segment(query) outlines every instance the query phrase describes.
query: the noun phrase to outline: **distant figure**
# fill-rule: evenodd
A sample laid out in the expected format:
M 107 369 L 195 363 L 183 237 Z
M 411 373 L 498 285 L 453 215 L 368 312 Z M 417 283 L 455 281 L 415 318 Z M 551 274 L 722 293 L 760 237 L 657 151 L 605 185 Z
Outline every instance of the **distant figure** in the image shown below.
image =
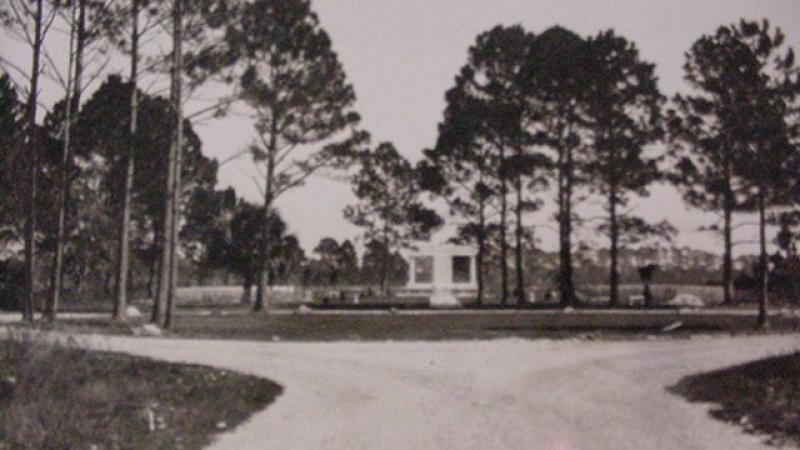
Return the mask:
M 653 298 L 652 293 L 650 288 L 650 284 L 655 273 L 658 269 L 658 265 L 654 264 L 649 264 L 639 268 L 638 272 L 644 286 L 644 290 L 643 294 L 644 298 L 644 303 L 647 308 L 653 306 Z

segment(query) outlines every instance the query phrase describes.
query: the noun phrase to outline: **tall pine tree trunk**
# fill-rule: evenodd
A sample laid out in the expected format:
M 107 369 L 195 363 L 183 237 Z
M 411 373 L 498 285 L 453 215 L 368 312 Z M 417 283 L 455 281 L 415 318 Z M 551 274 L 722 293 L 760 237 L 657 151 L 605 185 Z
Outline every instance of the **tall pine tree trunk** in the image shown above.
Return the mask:
M 24 254 L 25 252 L 25 290 L 22 302 L 22 309 L 23 319 L 30 322 L 34 322 L 34 308 L 37 288 L 36 273 L 36 207 L 39 145 L 38 145 L 36 121 L 41 51 L 43 40 L 43 16 L 44 0 L 37 0 L 34 15 L 34 29 L 32 53 L 32 65 L 30 75 L 30 89 L 26 107 L 27 145 L 28 154 L 26 212 Z
M 733 260 L 732 249 L 733 245 L 732 238 L 732 214 L 733 212 L 731 207 L 724 208 L 724 225 L 723 229 L 724 239 L 723 270 L 724 304 L 729 305 L 733 303 L 734 293 L 733 278 Z
M 384 216 L 383 239 L 383 243 L 385 255 L 382 259 L 381 270 L 381 294 L 385 301 L 388 297 L 388 276 L 389 262 L 391 257 L 391 253 L 389 247 L 389 217 L 387 211 Z
M 560 152 L 559 159 L 559 257 L 560 264 L 559 275 L 559 288 L 562 305 L 576 306 L 575 300 L 572 269 L 571 246 L 572 223 L 571 218 L 571 201 L 573 185 L 572 148 L 566 145 Z
M 561 304 L 565 304 L 567 299 L 563 296 L 565 291 L 563 282 L 565 257 L 564 256 L 564 217 L 565 211 L 564 200 L 565 194 L 564 181 L 565 177 L 564 148 L 558 150 L 557 189 L 557 220 L 559 228 L 558 230 L 559 248 L 559 266 L 557 278 L 559 293 L 559 299 Z
M 153 322 L 160 326 L 165 325 L 171 285 L 173 250 L 172 240 L 174 235 L 172 229 L 176 223 L 173 219 L 174 210 L 173 205 L 174 199 L 175 177 L 177 158 L 177 131 L 180 120 L 174 123 L 175 130 L 170 147 L 168 158 L 163 217 L 163 232 L 161 240 L 161 252 L 158 283 L 158 290 L 153 311 Z M 176 20 L 180 7 L 181 0 L 173 0 L 173 48 L 170 90 L 170 104 L 174 106 L 175 95 L 180 87 L 179 79 L 181 75 L 177 63 L 181 45 L 180 41 L 179 20 Z
M 181 184 L 181 177 L 183 146 L 183 122 L 182 93 L 183 85 L 182 81 L 183 61 L 182 45 L 183 41 L 183 0 L 175 0 L 173 12 L 173 24 L 175 45 L 174 58 L 174 90 L 171 94 L 172 106 L 175 117 L 176 127 L 174 139 L 175 157 L 171 206 L 173 211 L 171 217 L 172 223 L 170 229 L 172 235 L 170 241 L 170 249 L 169 286 L 164 321 L 164 328 L 172 329 L 176 304 L 176 292 L 179 279 L 179 263 L 180 259 L 178 253 L 179 239 Z
M 508 301 L 509 294 L 508 289 L 508 266 L 507 262 L 508 252 L 508 245 L 506 233 L 507 229 L 507 180 L 501 168 L 500 179 L 501 184 L 500 189 L 501 212 L 500 210 L 500 259 L 501 281 L 501 305 L 506 306 Z M 501 145 L 500 152 L 500 166 L 502 167 L 505 160 L 505 149 Z
M 157 294 L 154 289 L 155 287 L 155 280 L 157 269 L 158 260 L 157 257 L 151 257 L 148 263 L 148 270 L 147 293 L 150 298 L 154 298 Z
M 388 286 L 388 281 L 389 265 L 391 257 L 391 253 L 389 243 L 390 224 L 391 208 L 389 204 L 389 192 L 385 191 L 383 193 L 384 202 L 383 215 L 382 242 L 384 253 L 381 263 L 380 274 L 380 281 L 381 295 L 385 301 L 388 298 L 389 291 Z
M 120 221 L 119 225 L 118 258 L 116 281 L 116 291 L 113 315 L 115 320 L 126 320 L 127 292 L 130 254 L 129 247 L 131 204 L 131 199 L 135 169 L 135 161 L 136 139 L 138 116 L 138 54 L 139 32 L 138 28 L 139 0 L 132 0 L 131 9 L 131 37 L 130 82 L 131 88 L 130 105 L 129 141 L 125 159 L 122 204 Z
M 759 237 L 760 245 L 759 264 L 762 270 L 761 277 L 761 284 L 759 292 L 759 303 L 758 328 L 765 329 L 769 327 L 769 323 L 767 314 L 769 279 L 769 271 L 766 244 L 766 206 L 764 188 L 760 186 L 758 197 L 759 221 Z
M 154 324 L 161 326 L 164 320 L 170 281 L 171 270 L 171 256 L 170 254 L 171 246 L 170 242 L 171 236 L 170 228 L 172 223 L 172 201 L 174 154 L 174 141 L 170 146 L 168 157 L 167 172 L 164 203 L 162 230 L 158 238 L 158 249 L 159 253 L 158 270 L 158 275 L 156 283 L 156 294 L 154 297 L 154 302 L 151 320 Z
M 258 281 L 254 310 L 259 311 L 263 310 L 267 302 L 265 302 L 267 288 L 270 283 L 268 279 L 269 273 L 270 258 L 272 251 L 272 238 L 270 234 L 270 213 L 274 195 L 273 190 L 275 163 L 275 156 L 277 152 L 277 122 L 273 112 L 270 134 L 269 148 L 267 150 L 267 168 L 264 199 L 262 233 L 262 237 L 260 249 L 260 255 L 258 264 L 259 270 L 257 275 Z
M 77 295 L 82 295 L 84 286 L 83 283 L 84 272 L 85 273 L 83 265 L 79 264 L 78 269 L 73 273 L 72 281 L 75 291 Z
M 617 213 L 617 196 L 616 187 L 612 182 L 609 191 L 609 211 L 610 245 L 610 259 L 609 282 L 609 306 L 619 306 L 619 283 L 618 262 L 619 228 Z
M 486 241 L 485 202 L 482 189 L 483 181 L 483 173 L 481 172 L 479 180 L 478 201 L 478 228 L 477 233 L 478 247 L 478 251 L 476 259 L 477 290 L 477 304 L 482 305 L 484 301 L 485 288 L 484 285 L 485 282 L 484 273 L 486 246 L 485 239 Z
M 725 168 L 725 182 L 723 204 L 724 223 L 723 226 L 724 244 L 723 265 L 723 276 L 724 304 L 729 305 L 733 303 L 733 281 L 732 228 L 732 216 L 735 205 L 735 201 L 731 185 L 732 171 L 730 158 L 726 153 Z
M 45 320 L 55 321 L 61 298 L 63 281 L 63 259 L 64 255 L 66 218 L 70 185 L 69 174 L 71 155 L 71 136 L 74 118 L 78 111 L 80 100 L 78 96 L 80 92 L 84 38 L 85 4 L 81 1 L 79 17 L 76 22 L 75 11 L 75 5 L 71 5 L 70 24 L 66 94 L 66 104 L 61 164 L 59 170 L 59 182 L 57 222 L 53 260 L 50 276 L 50 290 L 44 313 Z M 76 33 L 78 42 L 77 51 L 75 47 Z
M 523 206 L 522 177 L 517 175 L 515 188 L 517 195 L 516 211 L 515 250 L 516 286 L 517 305 L 522 305 L 526 303 L 525 285 L 523 259 L 523 218 L 522 220 Z

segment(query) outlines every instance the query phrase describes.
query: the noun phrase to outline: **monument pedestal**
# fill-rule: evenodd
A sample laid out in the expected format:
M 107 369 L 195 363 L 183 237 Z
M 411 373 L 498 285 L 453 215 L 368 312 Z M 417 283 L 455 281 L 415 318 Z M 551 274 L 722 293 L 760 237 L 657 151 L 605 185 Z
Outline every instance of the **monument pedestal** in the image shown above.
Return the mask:
M 440 287 L 435 287 L 432 291 L 430 298 L 430 302 L 431 306 L 438 307 L 442 307 L 459 306 L 460 304 L 458 300 L 454 294 L 452 289 Z
M 475 252 L 471 247 L 448 244 L 441 245 L 419 244 L 412 250 L 405 252 L 404 256 L 409 263 L 410 279 L 405 288 L 411 290 L 422 290 L 430 292 L 429 302 L 432 307 L 457 307 L 461 305 L 456 294 L 468 299 L 472 290 L 477 292 L 476 275 Z

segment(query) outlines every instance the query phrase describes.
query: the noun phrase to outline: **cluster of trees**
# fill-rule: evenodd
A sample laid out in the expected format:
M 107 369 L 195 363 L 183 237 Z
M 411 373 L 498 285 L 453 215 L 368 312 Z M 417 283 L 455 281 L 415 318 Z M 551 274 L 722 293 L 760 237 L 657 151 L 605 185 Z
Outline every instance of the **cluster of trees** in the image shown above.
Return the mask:
M 795 209 L 798 201 L 798 176 L 800 165 L 800 150 L 797 139 L 800 125 L 796 100 L 800 86 L 792 49 L 783 50 L 784 34 L 778 29 L 772 30 L 767 22 L 750 22 L 742 20 L 738 25 L 722 27 L 712 36 L 704 36 L 691 47 L 685 67 L 686 78 L 693 89 L 692 95 L 675 96 L 675 109 L 670 111 L 669 130 L 674 153 L 678 158 L 677 183 L 684 189 L 685 197 L 691 204 L 723 213 L 724 255 L 724 279 L 727 301 L 731 298 L 732 268 L 732 216 L 736 211 L 758 212 L 761 280 L 759 321 L 766 325 L 766 307 L 768 284 L 768 263 L 766 230 L 769 212 L 784 208 Z
M 30 48 L 31 62 L 29 70 L 3 59 L 5 70 L 16 77 L 15 86 L 27 94 L 23 114 L 4 156 L 6 176 L 18 179 L 18 173 L 25 173 L 21 194 L 8 199 L 19 212 L 24 211 L 25 284 L 21 301 L 24 318 L 32 321 L 36 297 L 40 289 L 39 270 L 46 258 L 42 251 L 52 254 L 45 317 L 55 320 L 64 287 L 65 266 L 68 245 L 81 240 L 69 233 L 85 230 L 89 222 L 101 228 L 93 238 L 115 232 L 118 250 L 111 273 L 115 273 L 115 318 L 124 319 L 130 259 L 131 216 L 135 178 L 134 163 L 158 165 L 157 176 L 145 180 L 154 184 L 161 181 L 163 189 L 149 201 L 162 204 L 157 219 L 150 218 L 150 227 L 160 253 L 157 306 L 154 310 L 154 321 L 166 325 L 170 323 L 178 263 L 176 253 L 179 208 L 185 190 L 181 182 L 193 149 L 199 155 L 199 141 L 186 127 L 186 119 L 182 113 L 184 88 L 183 45 L 199 48 L 208 45 L 208 29 L 222 3 L 196 2 L 191 4 L 133 0 L 126 2 L 77 0 L 64 2 L 16 0 L 2 3 L 3 30 Z M 172 38 L 172 51 L 165 55 L 153 54 L 147 72 L 154 76 L 169 72 L 169 99 L 142 99 L 138 84 L 140 60 L 145 59 L 138 46 L 147 33 L 168 30 Z M 120 80 L 110 81 L 94 96 L 92 105 L 82 105 L 83 93 L 95 78 L 102 76 L 111 52 L 121 50 L 130 60 L 130 80 L 124 88 Z M 40 83 L 42 75 L 57 80 L 66 96 L 49 110 L 43 124 L 37 123 Z M 67 30 L 69 44 L 65 60 L 60 62 L 48 44 L 60 36 L 49 36 L 61 26 Z M 140 114 L 140 107 L 157 110 L 156 139 L 139 132 L 145 116 Z M 79 217 L 92 202 L 100 213 L 92 219 Z M 109 203 L 121 205 L 111 217 L 102 213 Z M 53 219 L 53 230 L 45 230 L 42 220 Z M 79 196 L 81 184 L 85 185 L 86 203 Z M 12 170 L 15 163 L 21 163 L 25 170 L 18 172 Z M 46 238 L 52 238 L 52 249 L 44 246 Z M 103 177 L 103 172 L 115 172 L 115 178 Z M 78 225 L 69 227 L 71 219 L 77 219 Z M 104 107 L 106 114 L 95 111 Z
M 197 190 L 187 200 L 186 222 L 181 232 L 185 260 L 196 275 L 198 285 L 204 285 L 207 278 L 232 275 L 242 282 L 244 293 L 243 301 L 248 304 L 253 300 L 252 287 L 257 286 L 259 270 L 266 266 L 268 287 L 276 285 L 292 285 L 304 287 L 355 285 L 378 285 L 403 283 L 407 279 L 408 265 L 396 249 L 387 248 L 380 239 L 367 241 L 359 265 L 359 256 L 355 246 L 349 239 L 340 243 L 330 237 L 323 237 L 308 256 L 295 235 L 289 232 L 287 225 L 276 210 L 272 210 L 268 219 L 269 227 L 270 252 L 265 265 L 261 262 L 263 207 L 241 200 L 237 201 L 232 188 L 222 191 Z
M 292 279 L 307 284 L 368 282 L 379 284 L 385 296 L 389 282 L 403 277 L 399 250 L 441 226 L 443 220 L 419 199 L 425 191 L 444 201 L 460 223 L 457 239 L 477 247 L 479 303 L 496 277 L 501 304 L 526 301 L 526 259 L 535 252 L 534 226 L 524 223 L 552 194 L 559 240 L 557 283 L 560 300 L 569 306 L 578 302 L 573 275 L 576 228 L 588 225 L 608 238 L 610 303 L 619 303 L 619 250 L 653 237 L 670 239 L 676 232 L 667 222 L 652 223 L 632 213 L 631 200 L 646 195 L 654 182 L 674 182 L 690 205 L 722 215 L 725 299 L 731 301 L 733 214 L 744 211 L 759 213 L 760 266 L 767 268 L 766 229 L 769 220 L 781 225 L 778 242 L 791 257 L 800 224 L 800 169 L 798 103 L 800 80 L 791 49 L 784 50 L 782 33 L 765 22 L 742 21 L 700 38 L 686 54 L 686 91 L 668 100 L 659 90 L 654 65 L 641 57 L 635 44 L 610 30 L 585 38 L 558 26 L 535 35 L 519 26 L 498 26 L 479 35 L 447 96 L 437 141 L 414 166 L 388 142 L 367 150 L 368 133 L 360 130 L 353 89 L 309 1 L 251 0 L 9 0 L 0 6 L 3 30 L 29 48 L 31 59 L 27 69 L 2 57 L 0 85 L 0 189 L 11 194 L 0 197 L 0 245 L 24 241 L 24 285 L 21 303 L 25 318 L 32 321 L 36 295 L 47 285 L 46 318 L 55 319 L 65 284 L 79 293 L 89 275 L 108 274 L 99 284 L 114 295 L 114 316 L 122 321 L 132 278 L 143 278 L 154 299 L 153 322 L 170 327 L 180 260 L 192 262 L 199 274 L 220 269 L 240 276 L 248 292 L 255 285 L 254 310 L 265 308 L 268 285 Z M 273 206 L 276 200 L 322 170 L 347 168 L 360 166 L 350 177 L 357 202 L 344 211 L 345 218 L 363 229 L 367 250 L 360 270 L 352 243 L 323 239 L 310 261 Z M 262 177 L 260 206 L 241 201 L 232 190 L 214 189 L 220 162 L 203 157 L 193 122 L 224 115 L 234 106 L 253 121 L 255 139 L 247 149 Z M 42 75 L 63 88 L 64 98 L 39 114 Z M 55 26 L 69 30 L 69 51 L 57 57 L 49 46 Z M 196 112 L 184 111 L 194 95 L 209 86 L 215 97 Z M 598 223 L 576 212 L 586 200 L 603 205 Z M 107 75 L 110 58 L 129 60 L 129 76 Z M 768 270 L 762 270 L 761 321 L 765 324 Z M 148 87 L 169 85 L 167 99 L 143 87 L 146 78 Z M 89 97 L 87 90 L 106 79 Z
M 351 240 L 344 240 L 340 245 L 334 238 L 326 237 L 321 239 L 319 243 L 314 249 L 315 259 L 310 259 L 305 263 L 300 280 L 295 280 L 296 284 L 307 286 L 371 285 L 384 288 L 386 284 L 404 284 L 408 278 L 408 265 L 398 251 L 385 246 L 381 240 L 370 240 L 365 245 L 360 264 L 356 250 Z
M 649 223 L 626 208 L 633 196 L 646 196 L 650 185 L 662 181 L 675 183 L 694 207 L 723 213 L 725 244 L 724 282 L 727 302 L 732 298 L 731 216 L 736 210 L 759 213 L 761 262 L 766 268 L 766 227 L 770 212 L 780 207 L 797 208 L 799 162 L 797 100 L 800 84 L 792 50 L 784 50 L 781 30 L 772 30 L 767 22 L 742 22 L 722 27 L 713 35 L 701 37 L 688 52 L 685 68 L 688 92 L 668 101 L 659 90 L 653 64 L 641 59 L 635 44 L 609 30 L 585 39 L 559 26 L 537 35 L 518 26 L 493 28 L 478 37 L 446 98 L 447 103 L 436 146 L 424 151 L 425 158 L 417 168 L 423 175 L 423 187 L 447 201 L 453 214 L 463 219 L 459 237 L 478 246 L 479 302 L 483 297 L 487 260 L 494 254 L 500 270 L 500 299 L 505 304 L 510 298 L 509 252 L 514 249 L 516 296 L 523 302 L 526 283 L 523 252 L 526 236 L 525 213 L 537 209 L 553 185 L 559 240 L 559 267 L 557 279 L 561 301 L 571 305 L 577 301 L 573 279 L 574 229 L 581 221 L 574 208 L 588 198 L 602 203 L 606 215 L 601 223 L 592 227 L 608 236 L 610 253 L 609 285 L 611 305 L 619 302 L 618 250 L 650 236 L 671 237 L 676 231 L 667 223 Z M 762 324 L 766 321 L 766 279 L 760 296 Z M 790 215 L 780 218 L 791 236 L 798 234 Z M 667 143 L 668 152 L 659 151 L 658 143 Z
M 432 232 L 443 224 L 442 218 L 432 209 L 425 207 L 420 200 L 421 186 L 418 173 L 407 159 L 400 155 L 391 143 L 385 141 L 372 150 L 368 150 L 360 155 L 360 169 L 352 178 L 353 191 L 359 202 L 345 209 L 344 216 L 355 225 L 365 229 L 364 238 L 368 243 L 366 256 L 385 253 L 386 257 L 375 260 L 382 296 L 387 297 L 394 259 L 390 255 L 397 254 L 398 250 L 409 246 L 412 241 L 427 238 Z M 367 258 L 368 263 L 373 263 Z
M 546 186 L 555 185 L 559 242 L 558 288 L 563 303 L 572 305 L 577 301 L 573 279 L 575 204 L 590 194 L 605 200 L 607 218 L 597 228 L 609 235 L 611 251 L 611 303 L 618 303 L 617 252 L 621 241 L 667 231 L 663 225 L 648 223 L 623 211 L 631 194 L 646 195 L 648 185 L 659 179 L 658 158 L 648 155 L 646 147 L 663 137 L 661 109 L 665 100 L 657 88 L 653 65 L 641 60 L 634 44 L 608 30 L 586 40 L 558 26 L 537 36 L 519 27 L 497 27 L 479 36 L 469 51 L 468 61 L 456 78 L 456 85 L 446 93 L 447 104 L 436 147 L 425 151 L 426 158 L 418 168 L 425 174 L 426 188 L 448 201 L 453 213 L 465 219 L 459 237 L 478 243 L 478 300 L 483 300 L 485 271 L 488 249 L 496 248 L 500 273 L 500 300 L 505 305 L 510 299 L 508 254 L 513 246 L 517 302 L 525 302 L 524 250 L 527 226 L 522 222 L 527 212 L 539 209 Z M 513 228 L 513 244 L 507 235 Z
M 79 291 L 88 274 L 112 274 L 103 281 L 105 289 L 114 291 L 114 318 L 124 320 L 133 262 L 144 262 L 154 300 L 153 322 L 169 328 L 173 317 L 180 253 L 207 266 L 222 261 L 257 284 L 256 309 L 263 307 L 265 286 L 279 269 L 268 262 L 278 250 L 298 251 L 299 247 L 272 238 L 291 240 L 271 205 L 282 192 L 298 187 L 319 169 L 347 166 L 368 136 L 356 128 L 360 118 L 352 109 L 355 97 L 328 38 L 307 1 L 286 2 L 274 0 L 125 0 L 11 0 L 0 5 L 3 32 L 29 48 L 32 62 L 28 68 L 2 57 L 2 163 L 0 181 L 5 189 L 1 199 L 3 243 L 24 241 L 24 284 L 20 301 L 24 317 L 32 321 L 37 297 L 47 285 L 45 317 L 55 320 L 67 275 L 73 276 L 71 289 Z M 214 191 L 218 163 L 202 156 L 200 140 L 192 130 L 193 121 L 223 116 L 234 104 L 241 104 L 252 117 L 257 138 L 250 149 L 256 163 L 265 162 L 264 203 L 259 208 L 238 200 L 232 191 Z M 62 87 L 65 97 L 47 110 L 43 122 L 38 122 L 42 76 Z M 106 75 L 111 58 L 127 58 L 131 69 L 126 81 L 113 75 L 84 103 L 85 91 Z M 183 111 L 193 95 L 210 85 L 217 97 L 195 112 Z M 141 80 L 148 78 L 148 87 L 168 85 L 168 99 L 144 92 Z M 68 29 L 69 50 L 57 55 L 52 46 L 62 42 L 57 29 Z M 256 247 L 243 247 L 238 239 L 257 238 Z M 170 51 L 160 51 L 169 40 Z M 243 254 L 257 248 L 257 255 Z

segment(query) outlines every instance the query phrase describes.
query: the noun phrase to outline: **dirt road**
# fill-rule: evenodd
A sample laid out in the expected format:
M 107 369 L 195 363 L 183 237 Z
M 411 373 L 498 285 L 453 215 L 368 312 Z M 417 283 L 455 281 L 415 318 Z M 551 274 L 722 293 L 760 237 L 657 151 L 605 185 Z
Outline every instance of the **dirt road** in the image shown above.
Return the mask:
M 221 435 L 212 449 L 514 449 L 571 450 L 678 449 L 761 449 L 763 438 L 748 435 L 709 417 L 705 406 L 690 404 L 665 390 L 683 376 L 800 348 L 800 335 L 762 337 L 626 342 L 530 341 L 516 340 L 413 343 L 268 343 L 161 339 L 101 338 L 104 342 L 93 341 L 91 346 L 176 361 L 207 364 L 268 377 L 283 385 L 286 390 L 276 403 L 234 431 Z

